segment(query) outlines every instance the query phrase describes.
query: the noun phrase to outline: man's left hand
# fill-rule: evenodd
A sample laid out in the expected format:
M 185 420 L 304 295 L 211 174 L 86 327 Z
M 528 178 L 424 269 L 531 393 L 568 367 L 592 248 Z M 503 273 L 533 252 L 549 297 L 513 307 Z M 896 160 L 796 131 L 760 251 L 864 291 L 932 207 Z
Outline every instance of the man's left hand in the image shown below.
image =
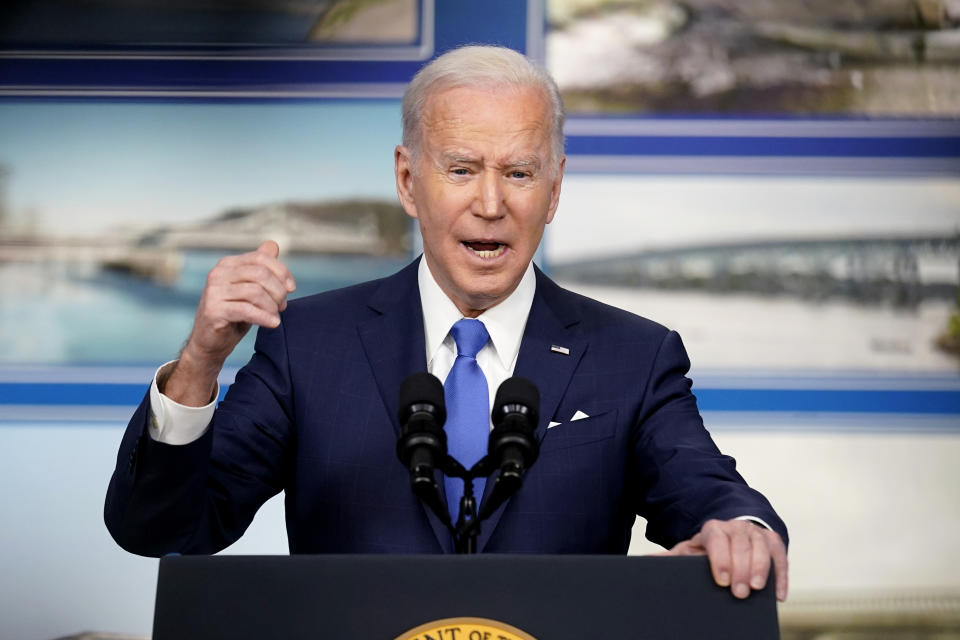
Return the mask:
M 776 596 L 779 601 L 786 600 L 788 585 L 788 563 L 786 549 L 781 537 L 774 531 L 764 528 L 746 520 L 710 520 L 705 523 L 700 531 L 690 539 L 679 543 L 663 555 L 707 555 L 714 579 L 718 585 L 730 588 L 735 598 L 746 598 L 754 590 L 763 589 L 766 584 L 772 560 L 776 582 Z

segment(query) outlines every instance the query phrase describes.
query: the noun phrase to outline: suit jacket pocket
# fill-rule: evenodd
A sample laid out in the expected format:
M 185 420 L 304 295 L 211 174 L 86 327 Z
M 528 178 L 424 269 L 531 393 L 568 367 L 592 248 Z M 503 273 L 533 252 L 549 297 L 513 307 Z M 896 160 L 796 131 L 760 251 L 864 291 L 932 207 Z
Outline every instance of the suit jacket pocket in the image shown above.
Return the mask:
M 615 409 L 604 413 L 582 419 L 559 424 L 547 430 L 540 444 L 541 454 L 551 451 L 584 445 L 604 440 L 614 437 L 617 427 L 617 410 Z

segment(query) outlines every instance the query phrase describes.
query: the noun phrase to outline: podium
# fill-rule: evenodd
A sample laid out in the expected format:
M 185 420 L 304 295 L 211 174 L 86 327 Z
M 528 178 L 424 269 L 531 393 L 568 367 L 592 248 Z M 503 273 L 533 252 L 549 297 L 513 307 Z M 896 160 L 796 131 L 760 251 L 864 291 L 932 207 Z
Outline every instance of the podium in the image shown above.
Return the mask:
M 286 638 L 291 640 L 328 638 L 370 640 L 559 640 L 583 638 L 624 638 L 650 640 L 699 638 L 767 640 L 780 638 L 772 576 L 766 588 L 741 601 L 713 582 L 706 557 L 543 556 L 527 555 L 423 556 L 411 555 L 313 556 L 177 556 L 160 559 L 153 640 Z

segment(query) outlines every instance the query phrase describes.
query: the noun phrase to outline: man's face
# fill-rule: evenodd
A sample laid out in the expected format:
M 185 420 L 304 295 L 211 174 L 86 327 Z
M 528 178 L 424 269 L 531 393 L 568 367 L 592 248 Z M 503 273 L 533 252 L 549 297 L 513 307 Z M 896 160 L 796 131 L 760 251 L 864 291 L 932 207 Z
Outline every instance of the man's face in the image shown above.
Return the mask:
M 424 108 L 419 152 L 414 159 L 410 150 L 399 145 L 395 153 L 395 168 L 399 198 L 406 212 L 419 221 L 427 261 L 435 280 L 465 316 L 472 317 L 504 300 L 517 286 L 540 241 L 545 225 L 552 220 L 558 202 L 563 169 L 551 166 L 551 132 L 548 105 L 543 95 L 535 89 L 453 88 L 429 95 Z

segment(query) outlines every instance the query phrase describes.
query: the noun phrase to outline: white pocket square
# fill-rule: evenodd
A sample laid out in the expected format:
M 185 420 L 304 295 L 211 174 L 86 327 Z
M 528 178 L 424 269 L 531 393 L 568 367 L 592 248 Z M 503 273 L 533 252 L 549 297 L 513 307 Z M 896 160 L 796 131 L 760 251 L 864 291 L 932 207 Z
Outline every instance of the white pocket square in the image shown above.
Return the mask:
M 590 417 L 583 412 L 578 409 L 573 416 L 570 421 L 576 421 L 582 419 Z M 552 421 L 548 423 L 548 429 L 556 426 L 562 423 L 558 422 L 554 422 Z

